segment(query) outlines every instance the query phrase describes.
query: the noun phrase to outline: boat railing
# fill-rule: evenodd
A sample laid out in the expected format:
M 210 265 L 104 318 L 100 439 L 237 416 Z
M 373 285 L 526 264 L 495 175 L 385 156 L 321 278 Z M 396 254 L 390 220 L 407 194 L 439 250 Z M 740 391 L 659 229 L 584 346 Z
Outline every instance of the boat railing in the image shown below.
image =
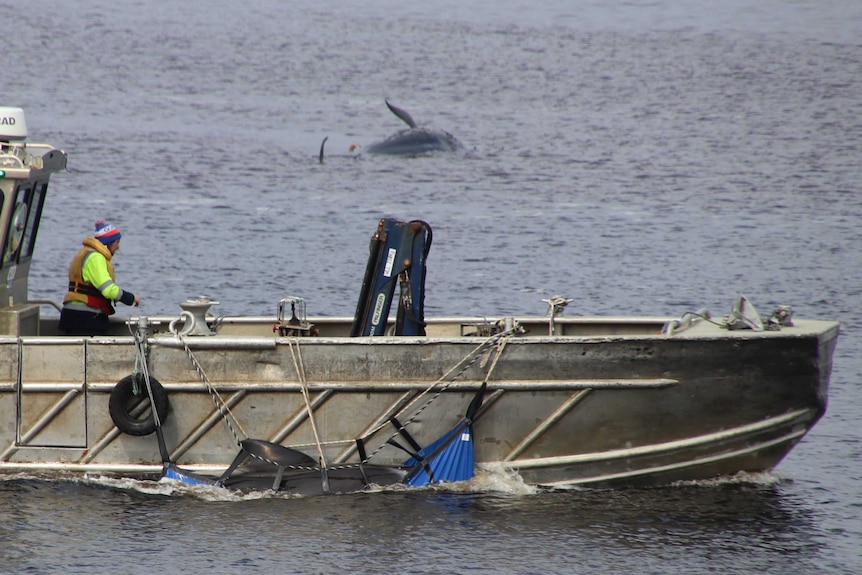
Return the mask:
M 26 302 L 30 304 L 44 305 L 48 305 L 54 308 L 59 312 L 62 311 L 62 307 L 60 303 L 49 299 L 33 299 Z
M 41 155 L 35 155 L 29 152 L 32 150 L 40 150 L 46 153 L 56 149 L 52 146 L 47 144 L 19 143 L 15 142 L 0 142 L 0 169 L 17 169 L 30 168 L 38 170 L 43 168 L 43 159 Z

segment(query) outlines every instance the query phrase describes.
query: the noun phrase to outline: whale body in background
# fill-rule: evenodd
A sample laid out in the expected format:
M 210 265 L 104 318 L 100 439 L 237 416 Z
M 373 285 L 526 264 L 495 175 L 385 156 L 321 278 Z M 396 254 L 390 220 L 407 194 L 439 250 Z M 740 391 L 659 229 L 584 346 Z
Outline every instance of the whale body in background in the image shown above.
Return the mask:
M 393 113 L 407 124 L 409 128 L 400 131 L 382 141 L 371 144 L 363 152 L 373 154 L 402 155 L 417 155 L 425 153 L 441 151 L 446 152 L 458 151 L 463 148 L 462 144 L 451 134 L 445 131 L 422 127 L 418 126 L 408 112 L 393 105 L 386 99 L 386 104 Z

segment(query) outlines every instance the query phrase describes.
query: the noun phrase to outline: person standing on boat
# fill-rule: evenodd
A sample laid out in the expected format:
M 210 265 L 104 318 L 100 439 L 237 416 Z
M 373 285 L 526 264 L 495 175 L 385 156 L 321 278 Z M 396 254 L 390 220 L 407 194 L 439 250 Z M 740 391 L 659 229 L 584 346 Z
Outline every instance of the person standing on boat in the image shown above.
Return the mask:
M 69 335 L 107 335 L 109 326 L 109 316 L 115 313 L 113 303 L 119 301 L 126 305 L 140 306 L 140 300 L 138 296 L 121 288 L 115 282 L 115 275 L 111 259 L 119 249 L 121 236 L 119 229 L 99 219 L 95 224 L 95 235 L 83 239 L 83 246 L 73 258 L 69 268 L 69 283 L 60 317 L 59 329 Z

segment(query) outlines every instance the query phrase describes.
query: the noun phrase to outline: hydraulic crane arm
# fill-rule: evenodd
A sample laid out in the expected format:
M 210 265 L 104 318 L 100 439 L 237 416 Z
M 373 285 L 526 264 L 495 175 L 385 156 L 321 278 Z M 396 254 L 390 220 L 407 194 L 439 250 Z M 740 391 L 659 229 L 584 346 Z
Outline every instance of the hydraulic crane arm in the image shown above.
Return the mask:
M 418 220 L 406 222 L 383 218 L 371 239 L 368 263 L 351 331 L 351 336 L 385 335 L 389 313 L 397 283 L 400 287 L 400 294 L 394 335 L 425 335 L 424 310 L 424 288 L 426 272 L 426 260 L 432 241 L 432 232 L 428 223 Z

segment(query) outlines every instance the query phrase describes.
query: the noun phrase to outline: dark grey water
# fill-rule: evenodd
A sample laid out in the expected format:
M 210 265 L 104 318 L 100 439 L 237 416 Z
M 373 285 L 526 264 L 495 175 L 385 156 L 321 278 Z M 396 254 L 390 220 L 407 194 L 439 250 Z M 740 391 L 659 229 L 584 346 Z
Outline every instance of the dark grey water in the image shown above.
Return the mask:
M 69 258 L 100 216 L 117 225 L 125 237 L 115 264 L 121 285 L 142 295 L 144 315 L 179 314 L 178 303 L 203 293 L 218 301 L 217 314 L 272 315 L 281 296 L 303 295 L 312 314 L 352 315 L 365 265 L 367 242 L 380 216 L 428 220 L 434 229 L 426 303 L 430 314 L 543 314 L 542 298 L 559 293 L 575 299 L 567 314 L 680 314 L 703 306 L 722 316 L 741 291 L 763 312 L 785 303 L 801 315 L 842 321 L 828 414 L 773 474 L 722 483 L 653 490 L 535 493 L 508 477 L 483 478 L 468 492 L 393 492 L 323 498 L 227 500 L 154 486 L 100 480 L 49 482 L 18 478 L 0 482 L 0 530 L 6 571 L 40 573 L 262 572 L 575 573 L 857 573 L 862 571 L 862 500 L 859 429 L 862 328 L 862 5 L 834 2 L 608 2 L 372 2 L 137 2 L 79 1 L 49 6 L 0 3 L 0 28 L 6 41 L 2 104 L 25 107 L 32 140 L 49 142 L 68 151 L 70 172 L 55 176 L 31 279 L 32 296 L 60 299 Z M 385 108 L 384 97 L 406 108 L 420 122 L 455 133 L 469 154 L 408 159 L 357 156 L 347 148 L 379 140 L 404 126 Z M 322 137 L 329 136 L 326 162 L 316 162 Z

